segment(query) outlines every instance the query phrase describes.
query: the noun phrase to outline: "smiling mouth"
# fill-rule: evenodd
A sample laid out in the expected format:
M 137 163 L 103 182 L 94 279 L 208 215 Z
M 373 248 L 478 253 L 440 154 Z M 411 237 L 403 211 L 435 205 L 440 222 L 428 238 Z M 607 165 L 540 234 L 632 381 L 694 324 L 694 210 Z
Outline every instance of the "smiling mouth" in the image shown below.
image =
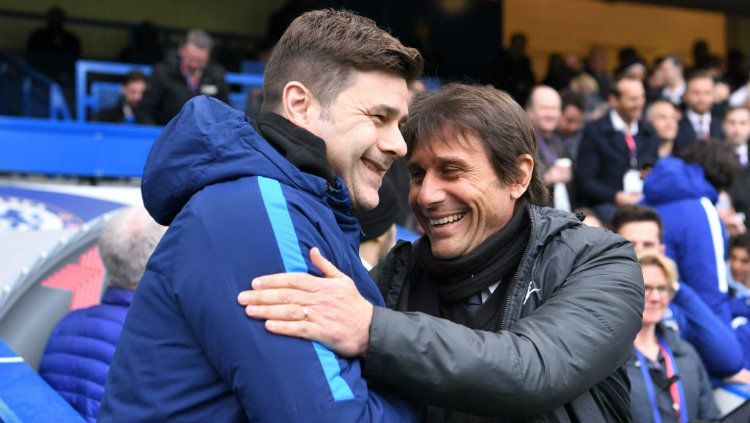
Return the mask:
M 362 161 L 365 166 L 366 167 L 370 170 L 378 174 L 378 175 L 382 175 L 385 174 L 388 169 L 388 166 L 386 166 L 380 163 L 373 161 L 369 159 L 364 159 L 363 157 Z
M 464 217 L 466 213 L 458 213 L 452 215 L 437 219 L 429 219 L 430 225 L 434 227 L 441 227 L 459 221 Z

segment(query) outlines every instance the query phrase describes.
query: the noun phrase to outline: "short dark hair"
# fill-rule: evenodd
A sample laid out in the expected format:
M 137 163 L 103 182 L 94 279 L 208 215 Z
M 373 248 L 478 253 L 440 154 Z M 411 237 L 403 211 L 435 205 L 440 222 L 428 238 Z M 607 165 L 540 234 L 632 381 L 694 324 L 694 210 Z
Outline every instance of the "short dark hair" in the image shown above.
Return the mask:
M 703 69 L 698 69 L 689 73 L 686 79 L 686 85 L 690 83 L 692 81 L 698 79 L 708 79 L 714 82 L 714 78 L 712 74 L 707 71 Z
M 403 130 L 409 156 L 416 146 L 429 146 L 430 140 L 436 138 L 449 144 L 448 136 L 453 136 L 457 139 L 466 139 L 470 136 L 479 137 L 490 158 L 496 173 L 503 184 L 507 185 L 519 182 L 521 175 L 517 160 L 523 154 L 529 154 L 534 160 L 534 167 L 530 184 L 523 197 L 533 204 L 545 204 L 548 198 L 548 191 L 540 176 L 538 153 L 534 129 L 525 111 L 505 92 L 489 87 L 454 83 L 450 83 L 437 91 L 426 94 L 415 99 L 410 109 L 411 116 L 405 125 Z
M 660 64 L 668 60 L 669 60 L 677 67 L 683 68 L 683 66 L 684 66 L 682 57 L 678 54 L 670 54 L 660 60 L 659 64 Z
M 739 160 L 732 146 L 714 139 L 709 140 L 699 140 L 694 142 L 688 146 L 678 154 L 679 158 L 688 163 L 694 163 L 700 165 L 703 169 L 706 178 L 711 185 L 718 191 L 729 189 L 741 171 Z
M 729 245 L 729 251 L 735 248 L 742 248 L 746 250 L 750 253 L 750 232 L 742 235 L 730 238 Z
M 619 83 L 624 80 L 629 80 L 636 81 L 642 84 L 644 83 L 639 79 L 629 75 L 624 72 L 619 72 L 615 77 L 610 86 L 608 94 L 615 97 L 619 99 L 621 94 L 618 88 Z
M 351 84 L 354 70 L 363 71 L 378 70 L 401 76 L 408 82 L 419 77 L 423 67 L 423 59 L 418 50 L 406 47 L 397 39 L 377 26 L 372 20 L 348 11 L 327 9 L 307 12 L 295 19 L 286 30 L 274 48 L 264 72 L 264 97 L 262 111 L 277 112 L 281 105 L 283 89 L 288 82 L 296 80 L 305 85 L 325 109 L 345 89 Z
M 147 78 L 145 74 L 140 71 L 136 70 L 130 72 L 125 75 L 122 81 L 122 85 L 125 86 L 131 83 L 132 82 L 140 81 L 147 82 Z
M 612 219 L 612 223 L 613 231 L 618 233 L 623 226 L 629 223 L 638 222 L 653 222 L 657 224 L 658 228 L 658 236 L 661 241 L 663 234 L 663 223 L 660 217 L 656 211 L 649 207 L 641 205 L 625 205 L 617 208 Z
M 737 111 L 743 111 L 749 113 L 750 113 L 750 109 L 746 107 L 742 106 L 731 106 L 725 111 L 724 115 L 723 120 L 726 120 L 729 115 Z
M 579 93 L 575 93 L 567 90 L 562 92 L 561 97 L 562 103 L 561 110 L 565 110 L 567 106 L 572 106 L 582 111 L 585 111 L 585 101 L 584 97 Z

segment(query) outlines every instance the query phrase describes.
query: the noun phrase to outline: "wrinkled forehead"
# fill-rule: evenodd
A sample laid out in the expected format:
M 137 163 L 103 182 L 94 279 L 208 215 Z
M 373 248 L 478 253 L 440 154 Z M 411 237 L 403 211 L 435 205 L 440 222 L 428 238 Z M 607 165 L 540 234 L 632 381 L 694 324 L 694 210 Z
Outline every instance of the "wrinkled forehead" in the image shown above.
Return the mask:
M 412 154 L 416 151 L 424 151 L 434 156 L 440 154 L 440 151 L 436 151 L 437 146 L 446 147 L 454 151 L 465 151 L 470 152 L 483 151 L 489 158 L 489 152 L 482 138 L 477 132 L 470 128 L 464 128 L 445 123 L 441 125 L 430 128 L 417 132 L 411 141 L 407 143 L 408 148 L 407 155 L 407 160 L 411 160 Z

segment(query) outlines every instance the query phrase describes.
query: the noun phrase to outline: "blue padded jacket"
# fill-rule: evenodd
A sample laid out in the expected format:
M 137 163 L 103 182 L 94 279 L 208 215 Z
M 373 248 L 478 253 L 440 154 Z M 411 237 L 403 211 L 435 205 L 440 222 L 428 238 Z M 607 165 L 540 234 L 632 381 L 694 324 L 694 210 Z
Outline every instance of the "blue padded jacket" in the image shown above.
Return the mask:
M 99 421 L 260 422 L 409 422 L 417 420 L 412 406 L 402 400 L 369 389 L 357 359 L 343 359 L 318 343 L 268 333 L 263 322 L 246 317 L 236 295 L 248 288 L 253 277 L 282 272 L 309 272 L 320 276 L 309 260 L 309 248 L 319 247 L 323 255 L 355 280 L 362 295 L 374 304 L 383 305 L 382 296 L 359 262 L 358 249 L 360 227 L 350 211 L 351 201 L 341 178 L 332 186 L 325 179 L 299 170 L 253 130 L 245 115 L 210 97 L 196 97 L 169 123 L 152 148 L 145 169 L 142 185 L 144 204 L 157 222 L 171 225 L 150 260 L 133 301 L 108 379 Z
M 90 422 L 94 422 L 104 394 L 105 381 L 133 294 L 132 290 L 110 287 L 105 292 L 99 305 L 74 311 L 65 316 L 55 327 L 50 335 L 42 358 L 40 362 L 39 373 L 53 388 L 85 418 Z

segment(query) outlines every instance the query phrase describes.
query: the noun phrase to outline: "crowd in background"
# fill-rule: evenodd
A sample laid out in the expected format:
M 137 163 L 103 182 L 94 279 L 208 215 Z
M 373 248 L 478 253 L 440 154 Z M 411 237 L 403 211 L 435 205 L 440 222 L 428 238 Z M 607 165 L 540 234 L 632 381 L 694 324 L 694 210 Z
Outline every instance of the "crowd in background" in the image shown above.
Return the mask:
M 508 92 L 525 108 L 537 134 L 540 174 L 550 190 L 548 206 L 581 213 L 588 222 L 613 228 L 635 244 L 651 235 L 655 251 L 639 251 L 646 287 L 644 329 L 636 340 L 630 378 L 651 378 L 648 368 L 664 379 L 660 384 L 668 405 L 685 405 L 685 395 L 699 397 L 702 412 L 692 410 L 703 418 L 717 417 L 715 407 L 706 396 L 706 387 L 728 382 L 750 383 L 750 330 L 746 326 L 750 313 L 750 241 L 745 220 L 750 212 L 750 167 L 747 160 L 750 137 L 750 83 L 748 65 L 740 52 L 731 52 L 725 61 L 712 54 L 704 41 L 696 40 L 690 60 L 673 53 L 647 64 L 633 47 L 622 48 L 615 72 L 607 65 L 605 50 L 593 46 L 584 59 L 574 54 L 551 54 L 547 76 L 540 80 L 534 76 L 526 50 L 529 40 L 521 33 L 512 36 L 508 47 L 500 51 L 484 82 Z M 99 112 L 95 120 L 166 124 L 189 98 L 203 93 L 225 99 L 224 68 L 235 68 L 238 55 L 224 48 L 212 52 L 212 40 L 204 31 L 190 31 L 177 51 L 166 56 L 150 23 L 135 28 L 131 42 L 122 52 L 122 61 L 157 64 L 151 78 L 135 71 L 123 80 L 123 99 L 115 108 Z M 70 81 L 71 75 L 46 68 L 48 53 L 63 54 L 70 61 L 80 57 L 80 45 L 74 36 L 63 29 L 64 14 L 58 9 L 50 10 L 48 26 L 29 36 L 28 59 L 60 82 Z M 405 206 L 408 184 L 403 163 L 397 163 L 389 176 L 396 190 L 393 210 L 398 209 L 397 224 L 419 231 Z M 682 400 L 671 393 L 674 372 L 666 362 L 673 353 L 680 364 L 685 391 Z M 262 62 L 272 47 L 271 41 L 259 44 L 254 57 Z M 651 222 L 655 227 L 625 230 L 633 222 Z M 270 32 L 283 32 L 282 16 L 276 16 Z M 247 107 L 256 108 L 260 101 L 257 91 Z M 425 86 L 413 85 L 416 96 Z M 718 364 L 716 357 L 734 357 Z M 639 391 L 645 402 L 649 395 Z M 679 334 L 683 341 L 673 340 Z

